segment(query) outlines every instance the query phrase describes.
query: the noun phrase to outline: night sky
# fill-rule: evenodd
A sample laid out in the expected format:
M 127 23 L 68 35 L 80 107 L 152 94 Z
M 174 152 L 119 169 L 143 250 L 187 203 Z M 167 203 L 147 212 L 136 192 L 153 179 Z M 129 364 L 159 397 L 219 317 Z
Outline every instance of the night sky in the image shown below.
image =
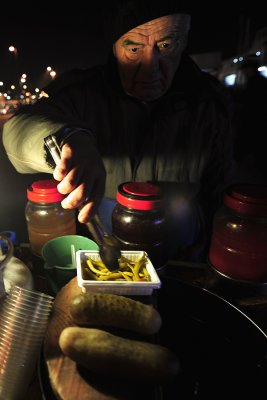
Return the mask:
M 46 8 L 34 9 L 35 18 L 29 18 L 27 10 L 20 11 L 9 17 L 10 13 L 1 21 L 0 61 L 0 81 L 12 83 L 20 73 L 26 73 L 33 86 L 42 86 L 49 82 L 49 76 L 45 68 L 49 65 L 59 73 L 72 68 L 84 68 L 105 61 L 108 51 L 102 33 L 99 10 L 95 9 L 88 13 L 86 5 L 80 6 L 78 10 L 64 7 L 61 13 L 54 11 L 52 5 L 47 3 Z M 192 54 L 213 51 L 222 51 L 223 57 L 227 58 L 236 54 L 240 37 L 240 28 L 245 18 L 250 17 L 250 36 L 253 37 L 257 29 L 267 26 L 267 18 L 260 12 L 252 13 L 242 9 L 235 13 L 228 13 L 226 9 L 221 12 L 214 13 L 213 17 L 204 13 L 192 13 L 192 26 L 189 39 L 188 51 Z M 10 45 L 14 45 L 18 50 L 17 58 L 7 50 Z

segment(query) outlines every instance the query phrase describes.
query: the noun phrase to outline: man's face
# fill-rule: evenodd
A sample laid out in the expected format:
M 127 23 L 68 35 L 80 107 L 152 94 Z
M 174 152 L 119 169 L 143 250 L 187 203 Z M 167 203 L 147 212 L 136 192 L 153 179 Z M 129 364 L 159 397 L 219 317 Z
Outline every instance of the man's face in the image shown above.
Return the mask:
M 190 21 L 189 15 L 175 14 L 162 17 L 148 22 L 129 31 L 117 40 L 113 47 L 114 54 L 117 59 L 122 85 L 126 93 L 144 101 L 151 101 L 156 99 L 163 95 L 169 88 L 180 62 L 181 55 L 186 45 Z

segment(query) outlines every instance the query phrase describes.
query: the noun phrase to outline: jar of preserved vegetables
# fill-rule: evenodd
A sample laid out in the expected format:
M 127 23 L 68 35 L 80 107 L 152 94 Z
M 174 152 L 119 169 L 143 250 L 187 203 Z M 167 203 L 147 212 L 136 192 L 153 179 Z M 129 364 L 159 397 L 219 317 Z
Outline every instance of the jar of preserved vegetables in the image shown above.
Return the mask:
M 151 261 L 156 269 L 163 267 L 167 261 L 167 254 L 165 246 L 165 238 L 166 222 L 163 198 L 159 187 L 153 184 L 144 182 L 126 182 L 119 185 L 116 198 L 117 202 L 112 215 L 112 234 L 120 243 L 121 249 L 126 250 L 142 250 L 146 251 Z
M 214 217 L 213 230 L 209 254 L 209 261 L 216 270 L 228 277 L 240 280 L 263 282 L 267 282 L 267 186 L 255 184 L 244 185 L 234 185 L 228 188 L 224 194 L 224 204 L 217 212 Z
M 58 192 L 57 188 L 58 182 L 52 179 L 53 180 L 42 180 L 34 182 L 27 190 L 27 195 L 28 201 L 26 205 L 25 214 L 27 224 L 30 247 L 33 253 L 41 257 L 41 250 L 43 245 L 49 240 L 59 236 L 76 234 L 76 227 L 75 210 L 62 209 L 61 202 L 65 196 Z

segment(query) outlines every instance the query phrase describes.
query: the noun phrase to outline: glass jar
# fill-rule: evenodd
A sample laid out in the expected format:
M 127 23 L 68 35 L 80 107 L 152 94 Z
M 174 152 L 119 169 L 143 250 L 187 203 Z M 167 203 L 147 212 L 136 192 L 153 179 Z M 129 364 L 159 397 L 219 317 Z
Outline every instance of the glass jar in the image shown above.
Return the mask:
M 251 185 L 236 185 L 232 186 L 225 191 L 224 198 L 224 204 L 217 212 L 214 217 L 213 230 L 209 254 L 209 261 L 216 270 L 228 277 L 240 280 L 256 281 L 261 282 L 267 281 L 267 185 Z
M 165 249 L 165 238 L 166 222 L 165 213 L 163 205 L 163 199 L 159 187 L 153 184 L 144 182 L 126 182 L 119 185 L 116 198 L 117 202 L 112 214 L 112 234 L 119 242 L 122 250 L 142 250 L 146 251 L 151 261 L 156 269 L 164 266 L 167 261 L 167 253 Z
M 28 201 L 26 205 L 25 214 L 27 225 L 30 246 L 33 253 L 40 256 L 42 247 L 47 241 L 59 236 L 76 234 L 76 228 L 75 209 L 69 210 L 62 208 L 61 203 L 65 196 L 59 193 L 57 189 L 58 182 L 52 179 L 53 180 L 42 180 L 34 182 L 27 190 L 27 195 Z

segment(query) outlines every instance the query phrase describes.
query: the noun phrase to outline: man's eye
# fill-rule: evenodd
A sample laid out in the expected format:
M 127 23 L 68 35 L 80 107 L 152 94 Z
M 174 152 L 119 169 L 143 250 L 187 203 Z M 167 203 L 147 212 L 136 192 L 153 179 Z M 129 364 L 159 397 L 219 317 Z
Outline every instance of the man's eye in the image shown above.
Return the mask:
M 138 59 L 136 58 L 140 57 L 141 53 L 141 47 L 137 46 L 128 46 L 127 49 L 127 55 L 129 58 L 133 60 L 134 59 Z
M 163 42 L 158 44 L 158 48 L 162 51 L 163 50 L 165 50 L 171 47 L 172 44 L 169 42 Z

